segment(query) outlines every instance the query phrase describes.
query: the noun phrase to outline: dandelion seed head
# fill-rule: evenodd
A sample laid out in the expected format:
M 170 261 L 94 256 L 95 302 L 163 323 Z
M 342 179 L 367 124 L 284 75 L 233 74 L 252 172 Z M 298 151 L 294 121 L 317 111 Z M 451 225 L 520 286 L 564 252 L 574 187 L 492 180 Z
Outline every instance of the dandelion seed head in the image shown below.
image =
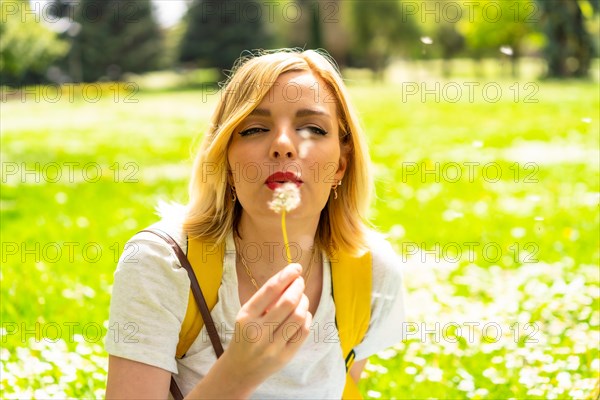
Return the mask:
M 410 367 L 405 368 L 405 373 L 410 374 L 408 375 L 413 375 L 417 373 L 417 369 L 415 367 L 409 366 Z
M 59 204 L 64 204 L 68 201 L 68 197 L 66 193 L 62 192 L 58 192 L 55 196 L 55 201 Z
M 443 376 L 443 372 L 440 368 L 434 367 L 426 367 L 423 372 L 427 380 L 433 382 L 439 382 L 441 381 Z
M 300 135 L 302 139 L 306 140 L 310 139 L 310 132 L 307 130 L 305 129 L 303 129 L 299 131 L 299 135 Z
M 457 388 L 457 389 L 461 391 L 470 392 L 474 390 L 475 388 L 474 382 L 471 380 L 470 380 L 465 379 L 461 380 Z
M 304 159 L 308 156 L 309 152 L 314 145 L 313 141 L 308 140 L 304 140 L 299 146 L 299 157 L 300 159 Z
M 277 213 L 280 213 L 284 211 L 288 212 L 296 209 L 299 205 L 301 200 L 300 197 L 300 192 L 298 187 L 295 183 L 287 182 L 281 186 L 275 189 L 273 194 L 273 198 L 271 202 L 269 202 L 269 208 Z
M 514 53 L 512 47 L 508 46 L 501 46 L 500 48 L 500 52 L 508 56 L 512 56 Z
M 518 239 L 524 237 L 526 234 L 526 229 L 522 227 L 514 227 L 510 232 L 513 237 Z

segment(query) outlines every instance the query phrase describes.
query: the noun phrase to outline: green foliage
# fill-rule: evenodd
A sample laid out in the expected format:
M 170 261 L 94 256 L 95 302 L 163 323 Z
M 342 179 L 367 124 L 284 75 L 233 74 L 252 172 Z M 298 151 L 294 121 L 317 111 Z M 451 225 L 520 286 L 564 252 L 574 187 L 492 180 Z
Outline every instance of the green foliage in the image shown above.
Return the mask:
M 377 202 L 372 207 L 372 222 L 387 234 L 403 260 L 408 322 L 435 324 L 458 323 L 463 330 L 449 329 L 441 336 L 412 334 L 406 341 L 370 360 L 362 388 L 368 398 L 585 398 L 598 376 L 600 365 L 597 337 L 600 323 L 598 225 L 598 109 L 600 102 L 597 87 L 583 83 L 534 82 L 538 89 L 528 103 L 522 95 L 515 98 L 510 89 L 514 82 L 500 82 L 504 95 L 497 103 L 486 102 L 478 88 L 473 102 L 466 95 L 458 103 L 422 101 L 419 95 L 402 99 L 402 86 L 359 85 L 349 88 L 353 100 L 364 120 L 376 173 Z M 107 357 L 94 327 L 102 326 L 102 334 L 115 334 L 106 324 L 115 263 L 128 237 L 156 220 L 153 209 L 159 199 L 185 201 L 190 167 L 190 142 L 206 127 L 216 96 L 187 90 L 158 93 L 137 92 L 126 100 L 105 95 L 98 103 L 87 103 L 81 97 L 57 103 L 13 100 L 2 104 L 2 165 L 18 165 L 17 174 L 3 173 L 0 210 L 3 247 L 7 242 L 25 246 L 29 253 L 3 251 L 0 312 L 3 320 L 0 387 L 4 398 L 99 398 L 103 396 Z M 459 244 L 460 257 L 447 250 L 437 262 L 432 252 L 438 245 Z M 482 252 L 485 243 L 497 243 L 503 254 L 496 260 Z M 25 324 L 30 333 L 9 334 L 7 323 Z M 54 242 L 60 246 L 63 257 L 53 261 L 54 253 L 41 250 Z M 497 322 L 503 333 L 496 340 L 494 329 L 481 331 L 485 322 Z M 84 244 L 97 244 L 102 250 L 101 255 L 81 252 Z M 471 341 L 463 322 L 480 322 Z M 62 180 L 48 181 L 56 175 L 50 163 L 62 165 Z M 414 252 L 411 243 L 431 252 L 425 256 Z M 62 328 L 60 338 L 48 327 L 53 322 Z M 470 180 L 466 162 L 478 163 Z M 65 243 L 77 243 L 71 259 Z M 463 243 L 476 242 L 472 257 Z M 453 182 L 456 165 L 462 168 L 461 178 Z M 74 163 L 72 180 L 64 163 Z M 418 167 L 416 174 L 407 173 L 411 162 Z M 101 177 L 96 180 L 95 165 L 101 168 Z M 483 167 L 491 162 L 495 167 L 484 172 Z M 35 332 L 34 323 L 40 322 L 39 336 Z M 68 323 L 78 323 L 69 334 Z M 496 181 L 495 168 L 503 175 Z
M 152 13 L 152 6 L 150 0 L 138 0 L 131 2 L 124 2 L 117 0 L 83 0 L 76 3 L 74 13 L 76 22 L 82 26 L 79 33 L 74 36 L 69 55 L 70 62 L 79 64 L 77 68 L 72 68 L 71 73 L 75 75 L 70 77 L 76 81 L 93 82 L 101 79 L 120 80 L 125 73 L 139 73 L 158 69 L 163 51 L 162 35 Z
M 435 42 L 440 45 L 442 58 L 449 59 L 453 57 L 463 49 L 465 45 L 465 37 L 458 31 L 456 24 L 450 23 L 441 23 L 436 33 L 436 38 Z
M 537 1 L 543 12 L 542 28 L 547 38 L 547 44 L 544 50 L 544 54 L 548 65 L 548 77 L 554 78 L 583 77 L 588 77 L 594 50 L 591 36 L 586 29 L 585 23 L 586 17 L 581 6 L 590 7 L 590 13 L 599 11 L 597 1 L 581 2 L 560 0 L 550 1 Z
M 39 17 L 31 9 L 27 0 L 9 0 L 4 2 L 0 8 L 0 35 L 1 39 L 0 44 L 0 85 L 17 86 L 42 82 L 46 80 L 45 75 L 48 68 L 54 61 L 65 54 L 68 49 L 67 43 L 59 39 L 55 33 L 43 26 Z
M 355 88 L 353 92 L 370 134 L 377 175 L 378 202 L 372 211 L 376 224 L 389 235 L 405 262 L 404 279 L 408 289 L 407 320 L 418 325 L 415 334 L 407 326 L 407 340 L 371 361 L 362 388 L 370 398 L 585 398 L 597 381 L 600 365 L 600 353 L 597 341 L 600 323 L 598 201 L 599 184 L 597 111 L 600 97 L 596 85 L 571 83 L 567 84 L 539 84 L 536 103 L 524 102 L 524 98 L 504 98 L 494 105 L 479 98 L 471 102 L 465 98 L 455 104 L 420 101 L 420 95 L 403 100 L 397 87 Z M 496 339 L 494 328 L 489 329 L 487 341 L 482 328 L 488 323 L 500 325 L 501 333 Z M 486 164 L 503 173 L 499 180 L 483 171 Z M 501 249 L 500 257 L 482 250 L 487 243 Z M 459 324 L 462 333 L 452 334 L 452 325 Z M 392 117 L 384 110 L 398 110 L 400 117 Z M 468 323 L 473 323 L 473 339 L 469 339 Z M 453 168 L 458 165 L 461 172 L 457 180 Z M 509 82 L 502 82 L 503 93 L 507 93 Z M 437 336 L 424 333 L 424 328 L 437 332 Z M 471 180 L 467 162 L 474 166 Z
M 402 13 L 401 3 L 397 1 L 357 1 L 351 2 L 350 19 L 353 28 L 352 32 L 353 42 L 350 53 L 353 66 L 366 66 L 378 73 L 382 73 L 392 56 L 409 53 L 414 48 L 418 34 L 418 29 L 412 17 Z
M 189 9 L 186 17 L 187 29 L 182 39 L 179 57 L 180 62 L 204 68 L 208 67 L 217 68 L 223 70 L 231 68 L 235 60 L 241 56 L 243 51 L 270 47 L 271 39 L 264 27 L 264 17 L 260 18 L 249 17 L 243 10 L 252 10 L 261 9 L 261 3 L 251 0 L 214 2 L 199 0 L 194 0 Z
M 520 58 L 522 43 L 528 35 L 536 30 L 535 22 L 539 20 L 539 13 L 536 13 L 537 8 L 534 0 L 517 0 L 505 1 L 486 0 L 472 3 L 473 23 L 464 17 L 459 26 L 466 39 L 467 45 L 473 56 L 478 57 L 493 55 L 498 57 L 501 46 L 508 46 L 512 49 L 514 58 Z
M 181 41 L 187 29 L 187 26 L 184 19 L 182 19 L 176 24 L 168 28 L 164 29 L 164 52 L 162 56 L 161 65 L 174 69 L 178 65 L 178 61 Z

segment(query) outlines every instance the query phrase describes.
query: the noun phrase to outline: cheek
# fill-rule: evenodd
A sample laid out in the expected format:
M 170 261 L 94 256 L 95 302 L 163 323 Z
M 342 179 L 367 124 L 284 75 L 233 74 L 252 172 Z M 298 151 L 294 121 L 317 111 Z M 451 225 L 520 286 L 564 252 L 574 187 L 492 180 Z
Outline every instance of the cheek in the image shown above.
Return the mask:
M 249 152 L 243 146 L 239 145 L 231 145 L 227 153 L 227 157 L 230 166 L 233 170 L 235 165 L 242 165 L 251 161 L 249 156 Z
M 236 148 L 230 148 L 227 155 L 228 163 L 228 173 L 229 177 L 233 182 L 235 186 L 241 189 L 240 187 L 242 183 L 243 174 L 241 174 L 242 166 L 245 165 L 244 153 L 240 151 Z
M 262 163 L 256 160 L 252 151 L 247 149 L 240 148 L 236 148 L 228 152 L 229 169 L 228 174 L 233 183 L 241 197 L 254 196 L 256 191 L 260 189 L 262 184 L 268 175 L 266 170 L 262 168 Z
M 329 149 L 323 149 L 324 151 L 315 154 L 315 158 L 310 162 L 310 171 L 316 183 L 327 185 L 333 185 L 335 181 L 335 175 L 339 168 L 340 154 L 339 146 L 338 148 L 333 147 Z
M 333 185 L 335 179 L 334 178 L 336 172 L 338 168 L 338 162 L 329 161 L 328 162 L 324 162 L 320 164 L 318 169 L 319 173 L 318 179 L 316 179 L 317 183 L 324 186 Z

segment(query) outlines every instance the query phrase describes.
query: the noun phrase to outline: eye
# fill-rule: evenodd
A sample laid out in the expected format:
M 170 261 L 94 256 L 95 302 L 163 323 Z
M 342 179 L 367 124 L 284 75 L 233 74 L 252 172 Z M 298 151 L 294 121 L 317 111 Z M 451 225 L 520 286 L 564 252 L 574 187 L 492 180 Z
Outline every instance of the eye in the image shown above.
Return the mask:
M 308 126 L 306 127 L 300 128 L 299 131 L 308 131 L 311 133 L 324 136 L 325 135 L 327 134 L 327 131 L 324 130 L 317 126 Z
M 239 135 L 243 137 L 246 136 L 261 132 L 265 132 L 269 130 L 265 128 L 255 127 L 254 127 L 252 128 L 246 129 L 242 131 L 239 132 Z

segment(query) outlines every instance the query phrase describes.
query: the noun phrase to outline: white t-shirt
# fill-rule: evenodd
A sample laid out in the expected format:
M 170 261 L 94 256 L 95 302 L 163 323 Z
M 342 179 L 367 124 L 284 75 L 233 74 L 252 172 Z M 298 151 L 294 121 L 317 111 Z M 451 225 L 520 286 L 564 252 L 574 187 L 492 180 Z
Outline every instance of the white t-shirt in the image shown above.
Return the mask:
M 172 372 L 184 396 L 206 375 L 216 358 L 205 327 L 202 330 L 183 359 L 176 359 L 175 354 L 179 333 L 187 308 L 190 284 L 186 271 L 180 265 L 169 245 L 156 235 L 149 233 L 138 233 L 127 244 L 116 268 L 110 311 L 109 330 L 105 340 L 106 348 L 109 354 L 156 366 Z M 331 291 L 331 277 L 329 260 L 323 253 L 323 286 L 319 304 L 315 314 L 309 336 L 291 361 L 281 370 L 270 377 L 253 393 L 252 398 L 269 399 L 282 398 L 299 399 L 303 398 L 340 399 L 345 382 L 345 365 L 335 324 L 335 306 Z M 400 270 L 400 259 L 386 240 L 376 233 L 368 237 L 373 261 L 372 307 L 370 325 L 363 342 L 355 348 L 356 360 L 361 360 L 400 341 L 404 319 L 403 288 Z M 223 264 L 223 277 L 218 293 L 218 301 L 211 312 L 225 350 L 234 336 L 234 322 L 240 307 L 235 259 L 235 243 L 229 234 Z M 169 233 L 186 253 L 187 242 L 179 224 L 160 222 L 153 226 Z M 259 334 L 270 334 L 259 326 L 244 333 L 251 338 Z

